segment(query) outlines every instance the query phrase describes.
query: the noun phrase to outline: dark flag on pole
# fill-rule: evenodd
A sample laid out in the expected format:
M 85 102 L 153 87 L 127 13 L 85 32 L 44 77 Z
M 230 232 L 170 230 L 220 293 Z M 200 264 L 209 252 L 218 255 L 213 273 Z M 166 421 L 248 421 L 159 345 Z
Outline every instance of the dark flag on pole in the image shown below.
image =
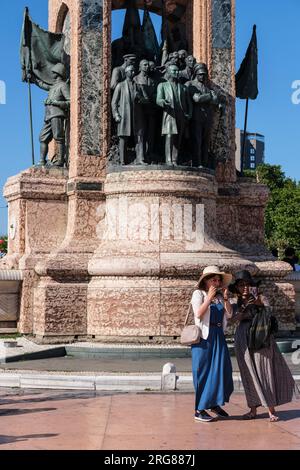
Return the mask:
M 241 157 L 241 174 L 243 174 L 243 170 L 245 166 L 245 155 L 247 131 L 248 108 L 249 104 L 249 99 L 255 100 L 258 95 L 258 75 L 257 71 L 258 61 L 258 55 L 256 31 L 256 25 L 254 25 L 251 40 L 248 47 L 244 60 L 243 60 L 239 70 L 236 75 L 236 96 L 241 99 L 246 99 L 245 120 L 244 124 L 243 141 Z
M 23 25 L 22 29 L 21 38 L 20 57 L 22 69 L 22 80 L 27 82 L 34 83 L 34 76 L 51 86 L 54 83 L 53 76 L 51 72 L 53 66 L 60 62 L 65 62 L 64 41 L 64 35 L 52 33 L 41 28 L 30 19 L 28 8 L 25 8 Z
M 31 77 L 32 70 L 30 57 L 31 41 L 32 27 L 31 22 L 29 16 L 28 8 L 26 7 L 24 12 L 24 16 L 21 36 L 20 55 L 22 70 L 22 81 L 27 82 L 29 77 Z
M 244 59 L 243 60 L 239 70 L 236 75 L 236 96 L 241 99 L 249 99 L 256 100 L 258 93 L 258 82 L 257 78 L 258 52 L 257 46 L 256 27 L 254 24 L 253 29 L 252 37 L 250 42 Z
M 168 42 L 168 37 L 169 33 L 168 29 L 168 25 L 165 2 L 163 2 L 162 7 L 162 16 L 161 37 L 162 42 L 161 47 L 161 65 L 164 66 L 168 60 L 169 51 Z
M 145 49 L 147 53 L 147 56 L 150 57 L 155 58 L 156 63 L 157 62 L 159 57 L 160 51 L 158 42 L 155 30 L 148 10 L 146 8 L 144 11 L 144 15 L 143 20 L 142 29 L 144 44 Z
M 20 53 L 20 57 L 22 69 L 22 81 L 28 82 L 29 111 L 30 127 L 32 154 L 32 163 L 35 164 L 34 140 L 33 131 L 33 116 L 32 109 L 31 86 L 32 82 L 38 84 L 35 80 L 38 79 L 50 86 L 54 84 L 54 78 L 52 71 L 55 64 L 62 62 L 66 62 L 66 55 L 64 51 L 64 35 L 52 33 L 44 30 L 32 21 L 27 6 L 25 9 L 21 36 Z
M 137 47 L 143 47 L 143 38 L 142 34 L 140 17 L 139 12 L 135 4 L 135 0 L 130 0 L 129 5 L 126 10 L 122 34 L 123 38 L 126 38 L 129 42 L 131 48 L 136 50 Z

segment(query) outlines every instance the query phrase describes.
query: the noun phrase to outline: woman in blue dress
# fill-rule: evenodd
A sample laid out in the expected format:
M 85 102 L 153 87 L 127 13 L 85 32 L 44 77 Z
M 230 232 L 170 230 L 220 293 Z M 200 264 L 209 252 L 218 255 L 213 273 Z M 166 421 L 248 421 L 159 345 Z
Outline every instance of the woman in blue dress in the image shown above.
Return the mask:
M 221 408 L 229 399 L 233 391 L 232 367 L 229 353 L 224 334 L 228 319 L 232 317 L 232 307 L 228 299 L 228 286 L 232 279 L 232 275 L 223 272 L 216 266 L 207 266 L 198 282 L 198 289 L 194 291 L 191 302 L 194 312 L 195 324 L 200 327 L 202 337 L 199 344 L 192 345 L 192 368 L 195 393 L 195 419 L 199 421 L 210 422 L 216 417 L 228 417 L 227 412 Z M 207 413 L 208 408 L 214 416 Z

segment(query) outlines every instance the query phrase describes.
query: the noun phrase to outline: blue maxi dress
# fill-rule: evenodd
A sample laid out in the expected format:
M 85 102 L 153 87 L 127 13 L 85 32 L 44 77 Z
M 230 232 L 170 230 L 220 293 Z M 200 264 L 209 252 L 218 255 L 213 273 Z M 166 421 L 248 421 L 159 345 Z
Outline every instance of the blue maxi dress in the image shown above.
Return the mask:
M 217 406 L 223 406 L 229 399 L 234 389 L 232 375 L 232 365 L 222 326 L 214 326 L 217 324 L 223 324 L 224 308 L 222 303 L 210 304 L 210 320 L 209 335 L 206 340 L 201 338 L 200 344 L 191 345 L 193 381 L 196 395 L 195 398 L 195 410 L 199 411 Z

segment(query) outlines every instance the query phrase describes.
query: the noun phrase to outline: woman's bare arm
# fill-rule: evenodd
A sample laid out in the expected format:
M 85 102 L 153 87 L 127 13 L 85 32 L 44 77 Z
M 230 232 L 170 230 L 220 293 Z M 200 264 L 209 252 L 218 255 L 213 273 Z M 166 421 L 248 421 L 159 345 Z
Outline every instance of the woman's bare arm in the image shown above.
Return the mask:
M 231 304 L 228 299 L 224 299 L 224 308 L 226 316 L 229 319 L 231 319 L 233 315 L 233 308 Z
M 195 316 L 200 319 L 204 316 L 212 301 L 216 294 L 217 290 L 217 289 L 211 286 L 209 289 L 206 299 L 204 301 L 195 313 Z

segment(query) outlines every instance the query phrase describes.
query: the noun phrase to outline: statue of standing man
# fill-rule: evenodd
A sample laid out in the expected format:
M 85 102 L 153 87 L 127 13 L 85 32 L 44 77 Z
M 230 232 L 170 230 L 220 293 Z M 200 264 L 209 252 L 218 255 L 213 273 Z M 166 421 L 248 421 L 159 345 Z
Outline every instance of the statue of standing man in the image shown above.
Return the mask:
M 66 80 L 66 71 L 65 67 L 62 63 L 58 63 L 52 68 L 52 72 L 55 81 L 53 85 L 49 85 L 36 77 L 34 82 L 41 88 L 49 92 L 48 97 L 45 102 L 45 112 L 44 125 L 40 134 L 40 165 L 46 166 L 49 144 L 53 139 L 57 142 L 58 158 L 56 165 L 62 167 L 65 165 L 66 148 L 65 143 L 65 124 L 68 117 L 70 104 L 70 87 Z
M 114 68 L 112 72 L 111 83 L 111 89 L 113 93 L 115 89 L 117 85 L 117 84 L 122 82 L 126 79 L 126 75 L 125 70 L 129 65 L 133 65 L 135 66 L 136 59 L 136 55 L 134 54 L 128 54 L 123 56 L 123 64 L 120 66 Z
M 155 133 L 155 128 L 156 124 L 155 120 L 156 114 L 156 85 L 154 80 L 150 76 L 150 65 L 148 60 L 142 59 L 139 68 L 140 71 L 138 75 L 133 78 L 136 85 L 136 89 L 134 115 L 136 130 L 136 136 L 137 140 L 136 145 L 136 164 L 144 164 L 147 156 L 149 164 L 154 155 Z
M 191 123 L 191 134 L 193 153 L 192 159 L 193 161 L 193 166 L 197 167 L 202 166 L 208 168 L 212 166 L 211 162 L 209 162 L 209 148 L 212 125 L 213 125 L 213 115 L 214 109 L 220 103 L 217 95 L 208 85 L 208 70 L 206 64 L 202 63 L 195 66 L 195 72 L 196 78 L 186 84 L 191 98 L 193 102 L 193 113 Z
M 160 83 L 158 86 L 157 95 L 157 105 L 163 108 L 163 112 L 162 133 L 165 137 L 165 149 L 166 165 L 178 165 L 179 163 L 180 151 L 187 127 L 188 122 L 192 115 L 192 105 L 189 94 L 185 86 L 179 82 L 179 68 L 175 65 L 169 65 L 167 71 L 168 81 Z
M 135 69 L 134 65 L 128 65 L 125 69 L 125 80 L 117 84 L 113 96 L 111 105 L 112 107 L 112 114 L 114 119 L 117 124 L 117 134 L 119 138 L 119 150 L 120 164 L 125 165 L 128 148 L 128 141 L 131 136 L 136 134 L 134 122 L 134 107 L 136 92 L 136 85 L 133 80 L 135 73 Z

